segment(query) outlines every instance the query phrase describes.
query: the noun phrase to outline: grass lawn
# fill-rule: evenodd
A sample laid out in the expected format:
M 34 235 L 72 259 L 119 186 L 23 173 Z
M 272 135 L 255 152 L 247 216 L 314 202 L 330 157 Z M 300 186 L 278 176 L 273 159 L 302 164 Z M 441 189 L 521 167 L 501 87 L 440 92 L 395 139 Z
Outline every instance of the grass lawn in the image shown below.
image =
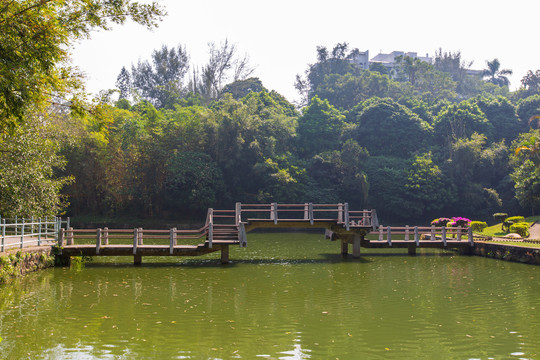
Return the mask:
M 495 225 L 485 228 L 480 234 L 488 236 L 498 237 L 502 237 L 508 234 L 502 230 L 502 223 L 500 223 Z M 540 220 L 540 216 L 536 216 L 532 217 L 529 217 L 525 218 L 525 222 L 529 223 L 529 225 L 530 225 L 536 221 Z

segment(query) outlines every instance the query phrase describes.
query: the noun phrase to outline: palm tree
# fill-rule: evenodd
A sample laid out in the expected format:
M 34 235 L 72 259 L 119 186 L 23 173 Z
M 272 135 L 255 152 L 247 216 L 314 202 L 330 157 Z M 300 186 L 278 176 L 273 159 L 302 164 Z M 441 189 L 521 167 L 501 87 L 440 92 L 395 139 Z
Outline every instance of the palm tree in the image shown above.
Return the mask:
M 484 78 L 488 77 L 487 81 L 499 86 L 507 86 L 511 83 L 506 75 L 512 75 L 512 70 L 506 69 L 500 69 L 500 61 L 496 58 L 491 61 L 487 61 L 487 69 L 484 70 L 482 74 Z

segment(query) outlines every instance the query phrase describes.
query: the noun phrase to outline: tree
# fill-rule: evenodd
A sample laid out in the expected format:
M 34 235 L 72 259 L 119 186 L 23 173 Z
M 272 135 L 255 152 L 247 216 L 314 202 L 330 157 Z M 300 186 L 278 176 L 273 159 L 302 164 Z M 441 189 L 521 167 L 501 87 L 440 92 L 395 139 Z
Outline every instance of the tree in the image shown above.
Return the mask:
M 46 216 L 57 215 L 66 204 L 65 198 L 59 194 L 63 186 L 71 182 L 72 177 L 57 177 L 55 172 L 64 168 L 66 164 L 65 160 L 58 154 L 59 145 L 48 132 L 55 131 L 40 123 L 40 116 L 36 114 L 24 124 L 9 132 L 0 133 L 0 214 L 5 217 L 15 217 Z
M 312 156 L 318 153 L 339 148 L 340 142 L 345 126 L 345 116 L 343 115 L 326 100 L 322 100 L 315 96 L 311 101 L 310 105 L 304 110 L 303 114 L 298 121 L 298 145 L 302 153 L 306 156 Z
M 420 59 L 407 56 L 399 56 L 395 58 L 395 60 L 397 65 L 400 72 L 404 73 L 407 77 L 409 82 L 414 86 L 416 81 L 416 73 L 420 70 L 422 63 Z
M 489 79 L 485 80 L 496 85 L 501 86 L 509 86 L 510 82 L 507 75 L 512 75 L 512 70 L 506 69 L 500 69 L 500 61 L 496 58 L 491 61 L 487 61 L 487 68 L 483 72 L 483 77 Z
M 298 74 L 296 77 L 295 87 L 302 97 L 301 101 L 303 105 L 307 105 L 310 100 L 316 95 L 316 90 L 323 81 L 327 75 L 335 74 L 342 75 L 349 73 L 353 75 L 358 75 L 363 70 L 360 66 L 349 60 L 360 51 L 356 48 L 348 52 L 348 44 L 346 42 L 336 44 L 332 50 L 330 56 L 327 48 L 323 46 L 317 46 L 317 62 L 314 64 L 309 64 L 303 76 Z
M 501 96 L 496 97 L 492 96 L 486 97 L 477 97 L 475 101 L 479 108 L 485 115 L 487 119 L 493 127 L 493 131 L 489 140 L 492 141 L 500 141 L 501 139 L 505 139 L 509 142 L 516 138 L 521 128 L 521 124 L 517 115 L 515 106 L 505 97 Z
M 530 207 L 532 211 L 532 215 L 534 216 L 535 210 L 540 204 L 540 168 L 530 160 L 527 160 L 514 169 L 511 176 L 515 183 L 515 196 L 521 205 Z
M 191 88 L 194 93 L 200 93 L 207 101 L 217 99 L 221 96 L 223 88 L 228 80 L 237 81 L 246 79 L 255 71 L 249 64 L 249 58 L 246 54 L 242 57 L 237 57 L 237 48 L 235 44 L 230 44 L 227 39 L 218 46 L 213 42 L 209 43 L 209 59 L 207 64 L 203 66 L 200 74 L 194 73 L 191 82 Z
M 157 108 L 167 107 L 171 107 L 182 94 L 183 88 L 183 79 L 187 72 L 189 67 L 189 57 L 185 48 L 180 45 L 176 48 L 169 49 L 165 44 L 160 50 L 154 50 L 152 54 L 152 63 L 145 61 L 138 61 L 137 65 L 133 65 L 131 73 L 133 88 L 138 91 L 142 98 L 149 101 Z M 123 74 L 121 72 L 119 77 Z
M 371 98 L 355 108 L 349 114 L 349 120 L 357 126 L 351 133 L 354 139 L 368 150 L 371 155 L 376 156 L 382 155 L 403 158 L 409 157 L 416 151 L 430 144 L 432 135 L 432 127 L 409 109 L 388 98 Z
M 492 137 L 493 127 L 488 120 L 477 104 L 470 100 L 464 101 L 458 104 L 452 104 L 441 110 L 436 118 L 434 124 L 435 140 L 441 145 L 445 145 L 449 156 L 452 152 L 452 146 L 458 139 L 467 139 L 474 133 L 485 134 L 489 137 Z
M 206 208 L 214 206 L 219 195 L 223 190 L 223 177 L 220 170 L 215 162 L 206 154 L 198 152 L 176 152 L 176 150 L 166 163 L 167 171 L 166 188 L 171 192 L 170 203 L 171 207 L 182 210 L 191 210 L 200 211 Z
M 244 80 L 238 80 L 226 85 L 222 91 L 223 94 L 227 93 L 231 93 L 234 99 L 239 100 L 244 97 L 253 92 L 257 93 L 263 91 L 268 91 L 263 85 L 259 78 L 249 78 Z
M 116 85 L 115 83 L 116 87 L 120 90 L 119 100 L 124 99 L 128 99 L 131 95 L 132 84 L 131 83 L 131 77 L 128 70 L 124 67 L 122 67 L 121 71 L 117 78 Z
M 459 51 L 453 53 L 451 52 L 443 52 L 441 48 L 435 55 L 434 68 L 439 71 L 443 72 L 448 73 L 452 76 L 453 81 L 457 82 L 457 88 L 458 92 L 463 92 L 463 87 L 464 81 L 467 75 L 467 71 L 471 66 L 473 62 L 467 62 L 461 58 L 461 52 Z
M 407 172 L 407 180 L 405 185 L 408 195 L 417 205 L 418 212 L 425 216 L 431 215 L 433 217 L 434 212 L 454 204 L 456 200 L 456 191 L 455 187 L 449 180 L 438 166 L 432 162 L 432 153 L 426 153 L 415 157 L 414 161 Z
M 56 102 L 58 98 L 63 99 L 62 104 L 73 108 L 80 106 L 75 91 L 80 85 L 81 76 L 77 73 L 76 69 L 69 66 L 69 49 L 75 41 L 88 37 L 93 29 L 110 29 L 110 23 L 123 24 L 128 18 L 149 28 L 155 27 L 157 22 L 165 13 L 155 2 L 140 4 L 129 0 L 115 1 L 91 0 L 58 1 L 44 0 L 4 1 L 0 10 L 0 129 L 22 120 L 26 109 L 37 104 L 45 105 Z
M 534 73 L 530 70 L 529 70 L 526 75 L 522 78 L 521 83 L 524 88 L 528 91 L 529 95 L 540 92 L 540 70 L 538 70 Z

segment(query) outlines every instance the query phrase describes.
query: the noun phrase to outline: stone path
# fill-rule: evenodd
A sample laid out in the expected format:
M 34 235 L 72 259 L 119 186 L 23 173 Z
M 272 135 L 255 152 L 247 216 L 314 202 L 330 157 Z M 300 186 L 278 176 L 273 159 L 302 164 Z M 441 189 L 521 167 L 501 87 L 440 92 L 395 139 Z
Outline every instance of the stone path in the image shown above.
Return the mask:
M 529 229 L 530 234 L 529 239 L 533 239 L 540 240 L 540 223 L 538 222 L 537 222 L 534 224 Z

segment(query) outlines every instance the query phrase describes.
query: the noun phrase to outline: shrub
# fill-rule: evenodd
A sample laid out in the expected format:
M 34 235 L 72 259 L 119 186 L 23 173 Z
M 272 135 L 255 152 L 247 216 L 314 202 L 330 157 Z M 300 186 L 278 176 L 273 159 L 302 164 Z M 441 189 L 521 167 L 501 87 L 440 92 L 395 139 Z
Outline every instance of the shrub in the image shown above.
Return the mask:
M 452 217 L 452 222 L 448 224 L 448 226 L 459 227 L 469 227 L 471 223 L 471 220 L 467 218 L 461 217 Z
M 473 231 L 477 232 L 481 232 L 487 227 L 487 223 L 486 222 L 476 221 L 472 221 L 470 225 Z
M 505 222 L 518 223 L 524 222 L 524 217 L 522 216 L 512 216 L 514 217 L 509 217 L 504 220 Z
M 495 213 L 494 215 L 493 213 L 493 217 L 497 222 L 498 223 L 502 223 L 508 216 L 508 214 L 506 213 Z
M 521 222 L 520 222 L 510 225 L 509 231 L 513 233 L 516 233 L 523 237 L 527 237 L 530 235 L 529 230 L 529 224 L 527 223 Z
M 502 226 L 502 230 L 505 231 L 510 231 L 510 226 L 513 224 L 520 223 L 524 221 L 524 217 L 522 216 L 512 216 L 514 217 L 509 217 L 505 219 Z
M 436 218 L 438 219 L 434 219 L 431 223 L 431 225 L 439 227 L 445 226 L 450 222 L 453 220 L 449 218 Z

